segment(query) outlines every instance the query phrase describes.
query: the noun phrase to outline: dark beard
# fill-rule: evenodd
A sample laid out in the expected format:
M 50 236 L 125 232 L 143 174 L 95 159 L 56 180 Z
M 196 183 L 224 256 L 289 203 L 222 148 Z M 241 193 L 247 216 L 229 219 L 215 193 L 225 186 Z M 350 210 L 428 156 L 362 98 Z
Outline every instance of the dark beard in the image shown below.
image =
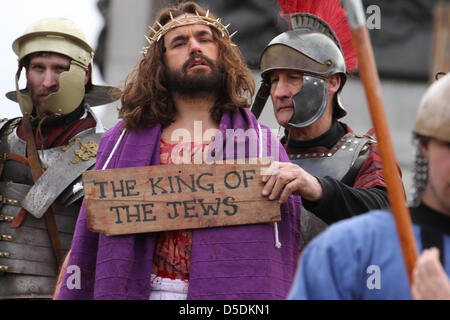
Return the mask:
M 183 65 L 181 70 L 171 70 L 166 67 L 164 72 L 167 83 L 168 89 L 185 96 L 194 96 L 202 92 L 217 92 L 223 84 L 224 76 L 223 68 L 219 64 L 200 54 L 190 57 Z M 188 66 L 192 60 L 199 57 L 205 60 L 208 64 L 211 70 L 210 72 L 204 69 L 196 70 L 194 74 L 188 75 L 187 70 Z

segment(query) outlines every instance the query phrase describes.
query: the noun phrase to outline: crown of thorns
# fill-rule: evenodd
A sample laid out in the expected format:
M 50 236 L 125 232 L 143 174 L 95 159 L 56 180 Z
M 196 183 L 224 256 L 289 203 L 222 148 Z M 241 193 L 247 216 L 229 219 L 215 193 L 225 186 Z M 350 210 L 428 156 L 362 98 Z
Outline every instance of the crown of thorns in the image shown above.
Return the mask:
M 189 16 L 188 13 L 185 13 L 183 18 L 179 18 L 175 19 L 169 10 L 170 20 L 163 27 L 158 21 L 156 22 L 160 29 L 156 30 L 149 26 L 149 28 L 153 33 L 153 37 L 145 37 L 149 45 L 143 48 L 143 54 L 146 54 L 149 46 L 160 40 L 166 33 L 178 27 L 189 25 L 201 24 L 213 27 L 220 32 L 223 38 L 230 40 L 238 32 L 236 31 L 231 34 L 231 36 L 227 28 L 231 25 L 229 24 L 225 26 L 221 23 L 221 19 L 219 18 L 216 19 L 209 17 L 209 11 L 208 9 L 204 16 L 200 15 L 196 10 L 195 12 L 195 16 Z

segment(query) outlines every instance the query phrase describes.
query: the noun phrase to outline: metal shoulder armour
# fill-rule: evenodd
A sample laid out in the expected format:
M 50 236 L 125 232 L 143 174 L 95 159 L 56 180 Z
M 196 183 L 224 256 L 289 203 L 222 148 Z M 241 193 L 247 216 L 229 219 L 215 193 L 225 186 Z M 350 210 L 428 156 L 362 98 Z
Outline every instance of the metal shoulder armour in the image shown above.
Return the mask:
M 33 183 L 30 170 L 27 164 L 28 160 L 26 158 L 26 144 L 24 140 L 20 139 L 17 135 L 17 129 L 21 121 L 21 118 L 16 118 L 7 121 L 1 124 L 0 135 L 0 181 L 12 181 L 29 185 Z
M 5 136 L 9 135 L 18 125 L 20 122 L 22 118 L 20 117 L 17 118 L 7 119 L 6 118 L 0 119 L 0 139 L 2 139 L 4 135 Z
M 337 180 L 341 181 L 355 164 L 362 153 L 368 148 L 367 143 L 374 141 L 370 139 L 371 138 L 358 136 L 352 133 L 347 133 L 326 153 L 296 153 L 289 155 L 291 162 L 296 163 L 313 176 L 322 177 L 328 176 Z
M 367 144 L 375 141 L 367 136 L 358 136 L 352 133 L 347 133 L 326 153 L 298 153 L 289 155 L 291 162 L 296 163 L 309 173 L 315 176 L 320 177 L 328 176 L 343 182 L 348 185 L 353 185 L 354 179 L 362 164 L 365 160 L 368 154 L 367 149 Z M 302 207 L 301 232 L 301 237 L 299 247 L 301 251 L 313 238 L 326 229 L 328 225 L 322 220 L 309 211 Z
M 23 207 L 37 218 L 41 217 L 52 203 L 61 195 L 65 201 L 73 202 L 74 200 L 70 194 L 74 185 L 78 180 L 82 173 L 90 168 L 95 164 L 99 141 L 102 135 L 95 132 L 95 128 L 90 128 L 73 137 L 69 144 L 61 148 L 62 152 L 61 157 L 50 166 L 46 170 L 32 187 L 25 198 L 22 202 Z
M 10 119 L 6 118 L 0 118 L 0 133 L 3 127 L 8 121 Z

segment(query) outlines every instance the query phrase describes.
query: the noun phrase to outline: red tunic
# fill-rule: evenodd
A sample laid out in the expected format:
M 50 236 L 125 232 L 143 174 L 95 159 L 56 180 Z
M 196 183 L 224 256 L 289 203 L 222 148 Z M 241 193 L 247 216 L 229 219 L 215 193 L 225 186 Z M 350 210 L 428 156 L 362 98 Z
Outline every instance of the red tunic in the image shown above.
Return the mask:
M 173 231 L 161 232 L 159 235 L 153 259 L 152 273 L 158 276 L 165 278 L 187 280 L 189 279 L 189 271 L 192 241 L 192 230 Z M 167 143 L 161 139 L 160 152 L 160 164 L 172 164 L 179 163 L 183 157 L 182 151 L 185 150 L 183 143 L 171 144 Z M 192 162 L 196 153 L 205 151 L 206 144 L 201 144 L 191 143 L 191 160 Z

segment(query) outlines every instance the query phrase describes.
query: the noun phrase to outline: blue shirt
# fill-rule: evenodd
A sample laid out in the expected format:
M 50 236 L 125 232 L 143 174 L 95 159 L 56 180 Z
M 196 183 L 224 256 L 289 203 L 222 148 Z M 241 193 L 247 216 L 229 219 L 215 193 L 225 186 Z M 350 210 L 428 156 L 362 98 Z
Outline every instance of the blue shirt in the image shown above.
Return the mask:
M 377 210 L 336 223 L 332 225 L 309 244 L 302 254 L 299 267 L 292 287 L 287 299 L 411 299 L 410 287 L 393 216 L 390 212 Z M 450 274 L 450 236 L 446 233 L 443 240 L 446 262 L 445 271 Z M 422 251 L 420 237 L 420 226 L 414 225 L 413 230 L 419 252 Z

